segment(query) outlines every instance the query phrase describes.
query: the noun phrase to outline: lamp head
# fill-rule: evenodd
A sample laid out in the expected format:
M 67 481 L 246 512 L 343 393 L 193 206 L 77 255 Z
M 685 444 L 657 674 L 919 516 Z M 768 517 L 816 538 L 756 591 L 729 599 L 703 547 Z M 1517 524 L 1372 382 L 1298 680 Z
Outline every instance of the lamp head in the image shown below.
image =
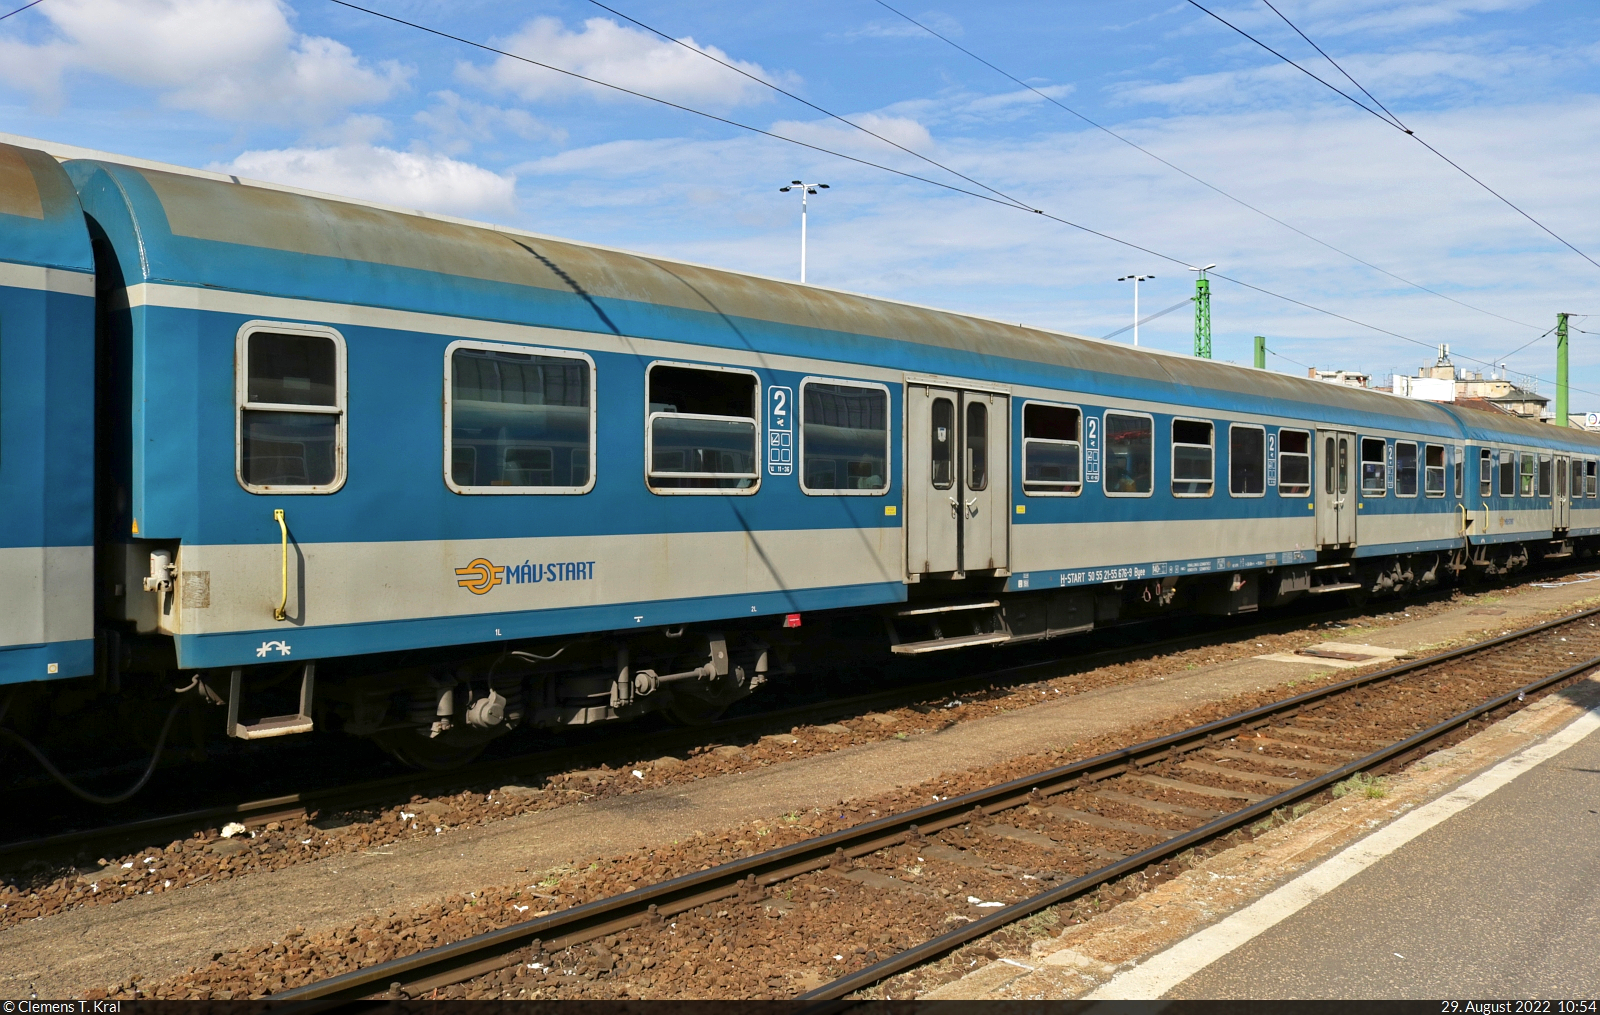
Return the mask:
M 789 186 L 785 186 L 780 188 L 780 192 L 789 192 L 792 188 Z

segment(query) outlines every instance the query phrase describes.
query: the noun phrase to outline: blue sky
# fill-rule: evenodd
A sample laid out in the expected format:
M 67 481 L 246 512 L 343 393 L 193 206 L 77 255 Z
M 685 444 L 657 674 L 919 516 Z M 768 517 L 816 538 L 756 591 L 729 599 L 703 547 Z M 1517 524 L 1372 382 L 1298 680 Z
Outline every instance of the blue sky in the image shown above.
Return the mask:
M 1599 408 L 1600 272 L 1399 132 L 1341 99 L 1184 2 L 895 5 L 1043 91 L 1213 185 L 1342 250 L 1472 307 L 1414 289 L 1247 210 L 1062 111 L 869 0 L 762 6 L 721 0 L 605 0 L 614 8 L 1033 206 L 1179 259 L 1406 336 L 1419 346 L 1218 279 L 1212 291 L 1216 358 L 1249 362 L 1252 335 L 1268 335 L 1272 368 L 1303 374 L 1304 365 L 1408 373 L 1448 342 L 1461 366 L 1504 361 L 1553 390 L 1554 312 L 1583 313 L 1571 349 L 1575 410 Z M 321 0 L 49 0 L 0 23 L 0 130 L 525 228 L 780 277 L 798 274 L 798 201 L 776 189 L 794 177 L 833 185 L 812 203 L 809 278 L 817 283 L 1095 336 L 1130 322 L 1129 273 L 1154 273 L 1140 294 L 1145 312 L 1170 306 L 1193 290 L 1183 267 L 1046 220 L 630 97 L 608 92 Z M 1600 6 L 1547 0 L 1284 0 L 1278 7 L 1413 130 L 1600 262 Z M 961 184 L 957 179 L 581 0 L 503 4 L 369 0 L 374 9 L 840 152 Z M 1327 78 L 1337 73 L 1259 0 L 1206 5 Z M 1187 351 L 1193 318 L 1179 310 L 1142 328 L 1143 344 Z

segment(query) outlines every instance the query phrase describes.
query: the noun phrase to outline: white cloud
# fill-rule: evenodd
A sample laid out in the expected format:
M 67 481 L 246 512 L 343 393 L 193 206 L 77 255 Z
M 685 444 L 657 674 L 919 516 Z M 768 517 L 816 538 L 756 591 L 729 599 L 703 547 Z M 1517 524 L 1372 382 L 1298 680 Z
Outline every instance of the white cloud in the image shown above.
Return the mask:
M 504 175 L 442 155 L 400 151 L 364 143 L 322 148 L 297 148 L 246 151 L 229 163 L 210 166 L 214 171 L 374 202 L 457 215 L 507 215 L 513 211 L 516 176 Z
M 566 140 L 566 131 L 546 125 L 521 109 L 505 109 L 468 100 L 448 89 L 433 94 L 433 105 L 414 114 L 413 119 L 434 134 L 435 146 L 449 154 L 456 155 L 470 150 L 474 144 L 496 141 L 508 133 L 524 140 L 548 140 L 560 143 Z
M 850 40 L 861 39 L 918 38 L 936 41 L 922 28 L 903 18 L 873 20 L 857 28 L 838 33 L 838 37 Z M 917 16 L 920 23 L 947 37 L 960 37 L 964 32 L 963 26 L 954 18 L 938 12 L 931 12 Z
M 558 19 L 540 16 L 508 38 L 497 42 L 498 48 L 620 86 L 675 101 L 726 107 L 766 99 L 771 93 L 765 87 L 690 50 L 697 50 L 723 60 L 760 79 L 781 83 L 778 76 L 751 62 L 736 60 L 715 46 L 703 46 L 688 36 L 674 43 L 604 18 L 588 19 L 579 32 L 568 31 Z M 620 97 L 620 93 L 503 56 L 486 67 L 463 65 L 459 73 L 467 81 L 535 101 L 579 94 L 605 98 Z
M 36 9 L 51 22 L 57 37 L 37 44 L 14 41 L 0 42 L 0 78 L 50 104 L 61 103 L 65 76 L 76 71 L 103 74 L 133 85 L 157 89 L 166 104 L 231 120 L 257 120 L 290 125 L 320 124 L 337 118 L 351 107 L 385 100 L 404 87 L 408 72 L 392 61 L 373 67 L 363 62 L 343 43 L 324 37 L 299 34 L 290 24 L 291 9 L 278 0 L 55 0 Z

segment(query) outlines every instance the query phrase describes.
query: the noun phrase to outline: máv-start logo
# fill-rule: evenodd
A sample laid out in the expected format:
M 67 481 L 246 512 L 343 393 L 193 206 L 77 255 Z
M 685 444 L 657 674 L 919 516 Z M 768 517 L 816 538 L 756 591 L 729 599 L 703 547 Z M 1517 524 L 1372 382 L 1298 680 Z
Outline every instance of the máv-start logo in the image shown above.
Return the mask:
M 477 558 L 464 567 L 455 568 L 458 586 L 482 596 L 498 585 L 594 580 L 596 561 L 570 561 L 535 563 L 528 561 L 511 565 L 496 565 L 486 558 Z

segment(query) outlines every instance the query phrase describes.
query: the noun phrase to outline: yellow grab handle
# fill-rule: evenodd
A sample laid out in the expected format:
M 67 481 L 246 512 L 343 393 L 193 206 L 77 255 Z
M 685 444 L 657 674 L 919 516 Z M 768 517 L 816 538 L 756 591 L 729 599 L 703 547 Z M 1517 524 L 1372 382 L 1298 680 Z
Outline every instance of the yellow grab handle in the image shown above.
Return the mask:
M 279 524 L 282 540 L 281 575 L 281 588 L 282 592 L 279 606 L 274 609 L 274 619 L 278 621 L 286 621 L 286 612 L 288 588 L 287 581 L 287 531 L 285 519 L 285 513 L 283 509 L 274 509 L 273 518 Z

